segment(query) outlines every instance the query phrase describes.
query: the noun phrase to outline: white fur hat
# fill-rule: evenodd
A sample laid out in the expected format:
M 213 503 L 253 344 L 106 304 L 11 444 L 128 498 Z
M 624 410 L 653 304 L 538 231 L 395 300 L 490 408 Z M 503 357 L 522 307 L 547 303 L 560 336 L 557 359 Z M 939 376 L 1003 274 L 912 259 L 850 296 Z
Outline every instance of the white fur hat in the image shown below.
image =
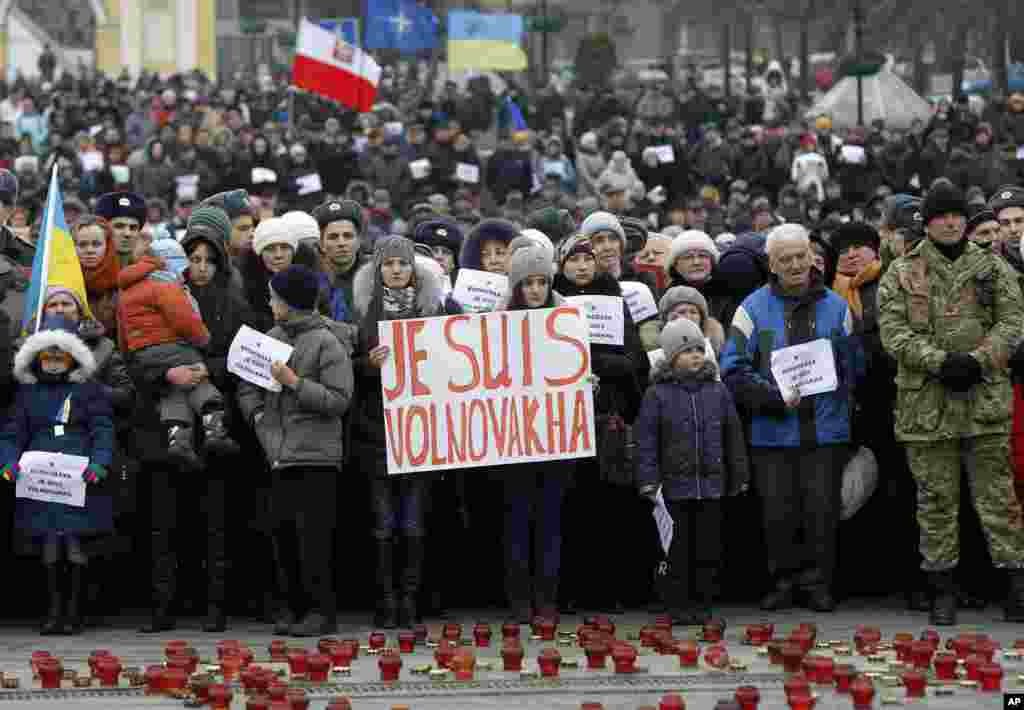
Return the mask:
M 308 240 L 315 241 L 319 241 L 320 237 L 320 233 L 319 224 L 316 219 L 306 212 L 298 211 L 290 211 L 281 216 L 281 220 L 287 223 L 291 231 L 295 233 L 299 242 Z
M 702 251 L 711 256 L 712 264 L 717 264 L 719 259 L 719 251 L 714 242 L 707 233 L 697 230 L 688 230 L 673 239 L 670 249 L 669 257 L 666 263 L 666 270 L 671 269 L 679 257 L 691 251 Z
M 299 230 L 282 217 L 261 221 L 254 233 L 252 246 L 255 253 L 259 255 L 264 249 L 273 244 L 282 243 L 291 247 L 293 251 L 297 250 L 299 239 Z

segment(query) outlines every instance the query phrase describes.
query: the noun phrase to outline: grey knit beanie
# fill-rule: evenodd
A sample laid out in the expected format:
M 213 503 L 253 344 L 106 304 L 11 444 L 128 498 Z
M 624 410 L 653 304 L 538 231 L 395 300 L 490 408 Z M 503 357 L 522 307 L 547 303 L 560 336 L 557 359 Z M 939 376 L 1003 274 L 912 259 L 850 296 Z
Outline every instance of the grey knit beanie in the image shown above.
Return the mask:
M 219 244 L 226 245 L 230 239 L 232 226 L 227 212 L 219 207 L 213 206 L 201 206 L 193 210 L 187 224 L 187 235 L 198 235 L 217 240 Z
M 701 293 L 694 288 L 687 286 L 676 286 L 667 290 L 661 298 L 658 305 L 661 322 L 667 322 L 669 315 L 676 306 L 683 303 L 695 305 L 701 311 L 702 323 L 708 319 L 708 303 Z
M 625 247 L 626 241 L 626 235 L 621 223 L 616 216 L 608 212 L 599 211 L 591 214 L 584 220 L 580 227 L 580 232 L 585 236 L 590 237 L 599 232 L 611 232 L 617 235 Z
M 530 276 L 538 275 L 546 277 L 549 286 L 552 281 L 552 263 L 549 255 L 544 247 L 538 244 L 532 244 L 517 249 L 510 258 L 508 268 L 508 290 L 511 294 L 518 286 Z
M 668 363 L 672 362 L 679 353 L 692 348 L 698 348 L 703 351 L 705 347 L 705 338 L 699 327 L 688 319 L 680 318 L 665 325 L 657 338 L 658 344 L 662 350 Z

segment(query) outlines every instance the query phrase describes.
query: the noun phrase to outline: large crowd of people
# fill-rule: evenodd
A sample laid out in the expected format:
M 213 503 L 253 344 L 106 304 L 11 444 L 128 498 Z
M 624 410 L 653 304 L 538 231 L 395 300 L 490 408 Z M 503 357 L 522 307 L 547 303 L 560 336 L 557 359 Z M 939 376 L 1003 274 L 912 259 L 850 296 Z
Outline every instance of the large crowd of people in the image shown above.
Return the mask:
M 41 562 L 46 593 L 43 634 L 77 633 L 95 623 L 103 588 L 113 583 L 129 537 L 150 553 L 149 634 L 174 629 L 186 562 L 201 559 L 205 631 L 224 631 L 235 596 L 253 600 L 279 635 L 329 634 L 366 585 L 380 628 L 406 627 L 453 604 L 491 605 L 496 588 L 510 619 L 651 605 L 666 607 L 678 623 L 702 623 L 738 576 L 770 612 L 798 605 L 831 612 L 869 565 L 902 570 L 870 589 L 900 592 L 935 624 L 955 624 L 957 608 L 1001 600 L 1007 620 L 1024 622 L 1024 532 L 1015 476 L 1024 482 L 1024 254 L 1023 94 L 990 101 L 980 116 L 961 101 L 936 106 L 930 122 L 833 130 L 834 115 L 802 119 L 796 100 L 776 90 L 728 102 L 695 86 L 652 85 L 633 93 L 507 89 L 497 96 L 486 81 L 447 85 L 433 98 L 412 72 L 386 68 L 374 111 L 358 115 L 308 96 L 288 96 L 285 82 L 261 75 L 213 85 L 198 74 L 161 78 L 55 77 L 0 86 L 0 394 L 0 476 L 16 483 L 25 451 L 52 451 L 88 458 L 86 505 L 76 507 L 19 498 L 7 485 L 0 538 L 22 559 Z M 470 312 L 452 293 L 460 268 L 504 274 L 508 284 L 496 310 L 547 309 L 575 296 L 623 296 L 623 282 L 646 284 L 659 308 L 637 320 L 624 300 L 622 344 L 591 344 L 597 456 L 554 464 L 524 463 L 413 475 L 389 475 L 381 370 L 393 353 L 377 339 L 380 322 Z M 86 291 L 47 287 L 42 318 L 23 321 L 50 174 L 55 165 Z M 289 360 L 272 364 L 276 389 L 260 388 L 227 371 L 228 348 L 244 325 L 293 347 Z M 793 345 L 826 342 L 836 382 L 813 395 L 777 381 L 772 354 Z M 1006 594 L 971 585 L 958 570 L 986 551 L 959 537 L 961 500 L 975 509 L 993 567 L 1006 571 Z M 663 502 L 675 523 L 671 547 L 662 550 L 651 510 Z M 846 483 L 859 476 L 870 497 L 848 521 Z M 363 575 L 345 568 L 363 557 L 372 561 Z M 467 553 L 478 581 L 466 589 Z

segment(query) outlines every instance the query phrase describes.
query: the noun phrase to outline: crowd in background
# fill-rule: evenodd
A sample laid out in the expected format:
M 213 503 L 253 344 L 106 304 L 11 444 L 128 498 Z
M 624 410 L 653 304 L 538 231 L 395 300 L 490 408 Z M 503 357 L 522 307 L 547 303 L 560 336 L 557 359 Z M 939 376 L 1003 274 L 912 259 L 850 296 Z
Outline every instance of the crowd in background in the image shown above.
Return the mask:
M 1024 622 L 1024 539 L 1013 475 L 1024 425 L 1021 366 L 1024 205 L 1024 94 L 991 101 L 979 116 L 964 101 L 937 105 L 933 117 L 900 131 L 883 123 L 836 131 L 836 116 L 802 117 L 800 104 L 775 85 L 728 102 L 696 85 L 653 84 L 628 94 L 582 88 L 493 91 L 487 80 L 444 84 L 437 96 L 425 95 L 414 70 L 386 68 L 374 111 L 358 115 L 286 89 L 287 81 L 264 74 L 212 84 L 200 76 L 118 78 L 57 76 L 0 87 L 0 283 L 4 291 L 0 382 L 10 408 L 0 440 L 0 473 L 14 482 L 25 450 L 54 450 L 88 457 L 89 503 L 83 510 L 11 499 L 11 548 L 27 559 L 42 560 L 47 594 L 44 633 L 74 633 L 84 628 L 141 528 L 151 561 L 149 633 L 173 629 L 188 557 L 201 557 L 206 630 L 223 630 L 238 579 L 277 633 L 304 636 L 331 632 L 339 609 L 352 605 L 345 563 L 354 548 L 368 560 L 376 625 L 407 626 L 454 603 L 504 603 L 518 621 L 588 608 L 667 607 L 680 623 L 700 623 L 737 577 L 762 588 L 766 611 L 800 604 L 828 613 L 845 594 L 899 590 L 935 623 L 955 623 L 957 607 L 1003 599 L 1007 619 Z M 465 312 L 450 294 L 461 268 L 506 274 L 509 285 L 499 311 L 551 307 L 572 296 L 622 296 L 622 282 L 644 283 L 659 312 L 636 322 L 625 304 L 623 345 L 592 345 L 598 456 L 558 466 L 521 464 L 430 475 L 388 477 L 380 370 L 391 352 L 377 340 L 378 322 Z M 24 303 L 52 166 L 56 168 L 88 296 L 51 287 L 40 322 L 23 323 Z M 242 382 L 225 367 L 230 342 L 244 324 L 295 347 L 289 362 L 273 364 L 276 393 Z M 809 397 L 779 385 L 771 371 L 773 351 L 827 340 L 837 373 L 835 388 Z M 457 549 L 470 536 L 482 591 L 467 596 L 456 583 Z M 1006 594 L 966 581 L 984 547 L 994 565 L 1008 571 Z M 987 545 L 958 544 L 960 500 L 972 503 Z M 663 498 L 676 525 L 672 547 L 661 551 L 650 507 Z M 892 581 L 864 580 L 858 570 L 879 554 L 900 574 Z M 188 510 L 204 511 L 203 550 L 185 545 Z M 852 504 L 843 487 L 858 476 L 869 490 Z

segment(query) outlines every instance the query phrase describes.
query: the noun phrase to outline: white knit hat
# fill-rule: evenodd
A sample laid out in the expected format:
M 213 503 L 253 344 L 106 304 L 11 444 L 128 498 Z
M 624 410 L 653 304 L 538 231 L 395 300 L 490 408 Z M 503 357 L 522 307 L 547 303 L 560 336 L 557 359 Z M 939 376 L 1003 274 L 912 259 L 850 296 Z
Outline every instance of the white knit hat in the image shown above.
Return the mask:
M 291 247 L 293 251 L 297 250 L 299 239 L 297 230 L 282 218 L 280 217 L 261 221 L 254 233 L 253 240 L 253 250 L 258 256 L 266 248 L 273 244 L 282 243 Z
M 625 233 L 620 221 L 616 216 L 608 212 L 603 211 L 599 211 L 591 214 L 584 220 L 580 227 L 580 233 L 588 238 L 599 232 L 607 231 L 616 234 L 625 246 L 626 240 Z
M 320 237 L 320 233 L 319 224 L 313 216 L 303 211 L 290 211 L 281 216 L 281 220 L 288 224 L 290 231 L 296 234 L 297 240 L 301 242 L 306 240 L 319 241 Z
M 691 251 L 703 251 L 711 257 L 713 264 L 717 264 L 719 259 L 719 251 L 714 242 L 706 232 L 695 230 L 688 230 L 673 239 L 670 249 L 669 257 L 666 263 L 666 271 L 670 270 L 680 256 Z
M 557 272 L 555 266 L 555 247 L 549 238 L 541 231 L 534 229 L 526 229 L 518 236 L 510 242 L 509 247 L 510 260 L 518 250 L 533 247 L 538 247 L 544 252 L 551 267 L 551 274 L 552 276 Z

